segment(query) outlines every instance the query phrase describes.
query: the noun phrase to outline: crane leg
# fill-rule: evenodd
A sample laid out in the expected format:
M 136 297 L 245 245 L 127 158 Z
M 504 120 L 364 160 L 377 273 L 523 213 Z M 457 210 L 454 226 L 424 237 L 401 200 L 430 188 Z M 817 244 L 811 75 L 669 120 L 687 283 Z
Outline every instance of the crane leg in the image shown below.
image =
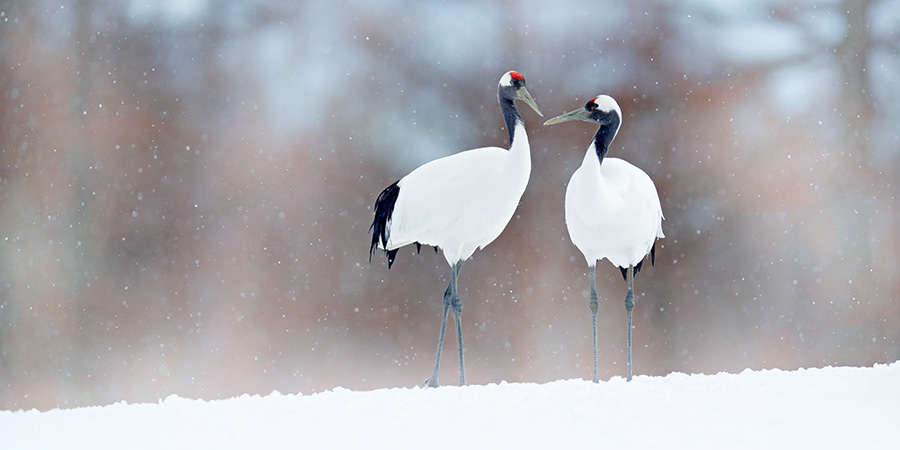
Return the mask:
M 438 377 L 440 362 L 445 334 L 446 325 L 452 300 L 452 292 L 453 282 L 451 281 L 446 290 L 443 297 L 443 308 L 439 339 L 433 372 L 429 378 L 425 380 L 424 385 L 426 387 L 439 387 Z
M 634 306 L 634 285 L 633 281 L 634 275 L 634 266 L 629 266 L 627 270 L 627 278 L 628 288 L 625 299 L 625 305 L 627 317 L 627 376 L 626 381 L 631 381 L 632 377 L 632 314 Z
M 597 334 L 597 317 L 599 304 L 595 286 L 596 271 L 595 266 L 590 266 L 590 279 L 591 287 L 590 296 L 590 304 L 589 304 L 592 315 L 592 336 L 593 358 L 593 382 L 598 384 L 598 369 Z
M 463 306 L 458 294 L 457 283 L 459 272 L 461 268 L 462 262 L 460 262 L 453 266 L 453 275 L 451 279 L 452 292 L 453 296 L 451 305 L 456 325 L 457 335 L 457 341 L 459 360 L 460 386 L 464 386 L 466 383 L 465 377 L 464 360 L 462 335 L 461 314 Z
M 438 346 L 436 354 L 434 367 L 432 375 L 424 382 L 424 387 L 439 387 L 438 375 L 448 316 L 449 312 L 452 306 L 457 329 L 457 341 L 459 350 L 460 372 L 460 385 L 465 385 L 465 380 L 463 360 L 461 321 L 460 317 L 462 309 L 462 304 L 458 297 L 457 286 L 457 282 L 462 263 L 461 262 L 451 266 L 451 280 L 443 296 L 443 308 L 441 325 Z

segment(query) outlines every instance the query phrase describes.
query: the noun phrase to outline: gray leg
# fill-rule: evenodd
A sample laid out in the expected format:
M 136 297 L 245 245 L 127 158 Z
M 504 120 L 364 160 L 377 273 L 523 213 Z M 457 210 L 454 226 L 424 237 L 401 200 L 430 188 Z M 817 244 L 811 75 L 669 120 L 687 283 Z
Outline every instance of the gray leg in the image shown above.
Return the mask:
M 595 281 L 596 273 L 595 266 L 591 266 L 590 271 L 591 295 L 589 304 L 592 315 L 592 336 L 593 358 L 593 382 L 598 384 L 598 369 L 597 334 L 597 317 L 599 304 L 595 286 Z
M 464 386 L 466 383 L 465 377 L 464 360 L 462 335 L 461 318 L 461 314 L 463 306 L 458 294 L 457 284 L 458 276 L 462 264 L 461 262 L 454 266 L 453 276 L 451 282 L 453 298 L 451 304 L 456 325 L 457 335 L 457 341 L 459 358 L 460 386 Z
M 627 276 L 628 288 L 625 300 L 625 304 L 627 316 L 627 381 L 631 381 L 632 377 L 632 313 L 634 306 L 634 283 L 633 285 L 634 269 L 632 265 L 627 270 Z
M 445 334 L 445 332 L 448 315 L 452 300 L 452 291 L 453 283 L 452 280 L 444 294 L 443 301 L 443 309 L 439 340 L 438 345 L 433 372 L 430 378 L 425 380 L 424 385 L 426 387 L 439 387 L 438 377 L 440 361 Z M 452 276 L 455 269 L 451 267 Z

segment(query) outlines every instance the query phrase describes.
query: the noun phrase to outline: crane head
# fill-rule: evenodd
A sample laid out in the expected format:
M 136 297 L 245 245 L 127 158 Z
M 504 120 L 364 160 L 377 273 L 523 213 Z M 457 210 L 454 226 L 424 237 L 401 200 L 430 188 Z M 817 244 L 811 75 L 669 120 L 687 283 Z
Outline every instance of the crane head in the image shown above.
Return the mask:
M 534 99 L 525 87 L 526 82 L 524 77 L 518 71 L 509 71 L 500 78 L 498 89 L 501 96 L 511 100 L 522 100 L 527 104 L 538 114 L 543 117 L 543 115 L 536 103 Z
M 551 125 L 573 120 L 581 120 L 598 124 L 602 126 L 608 126 L 617 130 L 621 122 L 622 113 L 620 108 L 616 101 L 608 95 L 599 95 L 586 103 L 584 107 L 553 118 L 546 121 L 543 125 Z

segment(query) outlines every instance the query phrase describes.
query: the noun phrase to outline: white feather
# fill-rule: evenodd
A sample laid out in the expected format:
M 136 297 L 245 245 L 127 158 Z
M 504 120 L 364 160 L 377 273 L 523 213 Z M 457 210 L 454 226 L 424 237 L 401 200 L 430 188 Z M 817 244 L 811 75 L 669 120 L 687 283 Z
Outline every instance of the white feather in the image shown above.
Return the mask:
M 508 150 L 496 147 L 473 149 L 432 161 L 421 166 L 400 180 L 398 184 L 400 189 L 389 227 L 388 251 L 415 242 L 440 247 L 449 265 L 467 259 L 477 250 L 489 244 L 500 235 L 512 217 L 529 180 L 531 168 L 529 144 L 524 126 L 518 122 L 512 147 Z
M 583 254 L 589 266 L 594 267 L 597 261 L 605 258 L 618 267 L 627 267 L 638 263 L 649 253 L 656 239 L 664 237 L 661 225 L 663 215 L 656 187 L 648 175 L 642 170 L 628 162 L 618 158 L 605 157 L 601 165 L 592 144 L 581 166 L 575 171 L 568 185 L 565 198 L 566 224 L 572 241 Z
M 622 117 L 621 109 L 618 104 L 611 96 L 607 95 L 600 95 L 592 100 L 599 110 L 607 112 L 616 111 L 618 116 Z

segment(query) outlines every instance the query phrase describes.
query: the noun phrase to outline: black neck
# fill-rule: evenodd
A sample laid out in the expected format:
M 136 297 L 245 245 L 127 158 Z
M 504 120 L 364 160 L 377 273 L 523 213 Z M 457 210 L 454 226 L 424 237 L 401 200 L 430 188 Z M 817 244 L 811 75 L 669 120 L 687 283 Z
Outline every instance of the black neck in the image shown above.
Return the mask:
M 593 139 L 593 144 L 600 162 L 602 164 L 604 158 L 608 150 L 609 146 L 615 137 L 618 129 L 614 129 L 605 124 L 599 127 Z
M 525 124 L 515 105 L 513 100 L 499 95 L 499 101 L 502 113 L 505 121 L 509 136 L 509 145 L 512 149 L 516 124 L 519 123 Z

